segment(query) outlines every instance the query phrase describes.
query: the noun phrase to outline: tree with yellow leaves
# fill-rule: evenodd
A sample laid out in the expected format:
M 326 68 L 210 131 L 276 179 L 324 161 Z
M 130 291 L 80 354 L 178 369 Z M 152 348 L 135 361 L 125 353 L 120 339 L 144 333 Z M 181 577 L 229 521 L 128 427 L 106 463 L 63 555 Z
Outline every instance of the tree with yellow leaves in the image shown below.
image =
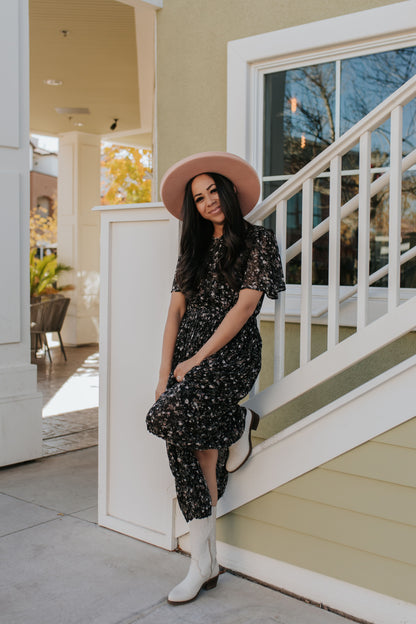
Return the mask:
M 57 229 L 56 206 L 53 206 L 52 215 L 47 215 L 44 211 L 33 208 L 31 211 L 30 222 L 30 249 L 36 248 L 40 242 L 45 246 L 56 246 L 57 238 Z
M 102 181 L 102 191 L 101 204 L 117 204 L 151 202 L 152 152 L 148 150 L 116 145 L 109 145 L 103 144 L 101 165 L 105 177 Z

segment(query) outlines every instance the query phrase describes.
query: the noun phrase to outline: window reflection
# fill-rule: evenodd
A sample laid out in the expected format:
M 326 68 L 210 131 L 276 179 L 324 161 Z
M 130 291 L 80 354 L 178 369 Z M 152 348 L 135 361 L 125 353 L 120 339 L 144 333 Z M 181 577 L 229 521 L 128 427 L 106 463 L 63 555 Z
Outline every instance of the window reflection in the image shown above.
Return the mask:
M 266 75 L 265 80 L 264 156 L 264 175 L 269 176 L 295 173 L 335 140 L 335 62 L 286 71 Z
M 416 73 L 416 47 L 402 49 L 267 74 L 264 83 L 264 98 L 263 197 L 267 196 L 333 142 L 339 134 L 347 130 Z M 388 259 L 388 228 L 389 196 L 387 188 L 371 199 L 370 274 L 385 265 Z M 357 278 L 358 216 L 356 211 L 341 222 L 341 285 L 355 285 Z M 402 208 L 402 253 L 416 244 L 416 171 L 410 170 L 403 177 Z M 373 180 L 384 172 L 390 161 L 390 119 L 372 133 L 371 165 L 374 171 Z M 359 150 L 357 145 L 342 157 L 342 205 L 358 193 Z M 328 237 L 324 236 L 313 244 L 313 284 L 328 284 Z M 314 226 L 328 216 L 329 198 L 329 175 L 325 173 L 314 182 Z M 288 200 L 287 213 L 287 246 L 291 245 L 301 237 L 301 193 Z M 412 101 L 403 108 L 403 156 L 416 148 L 416 102 Z M 416 260 L 401 267 L 401 287 L 416 287 Z M 300 283 L 300 258 L 296 257 L 287 265 L 287 282 Z M 264 222 L 267 227 L 276 227 L 273 215 Z M 382 278 L 375 286 L 387 286 L 387 278 Z M 338 98 L 336 92 L 337 76 L 340 87 Z
M 416 71 L 416 47 L 390 51 L 347 59 L 341 61 L 341 87 L 340 128 L 342 134 L 355 124 L 414 75 Z M 386 151 L 386 144 L 385 137 L 380 136 L 379 147 L 381 151 Z M 411 123 L 411 114 L 407 121 Z M 412 140 L 413 146 L 415 137 L 413 135 Z

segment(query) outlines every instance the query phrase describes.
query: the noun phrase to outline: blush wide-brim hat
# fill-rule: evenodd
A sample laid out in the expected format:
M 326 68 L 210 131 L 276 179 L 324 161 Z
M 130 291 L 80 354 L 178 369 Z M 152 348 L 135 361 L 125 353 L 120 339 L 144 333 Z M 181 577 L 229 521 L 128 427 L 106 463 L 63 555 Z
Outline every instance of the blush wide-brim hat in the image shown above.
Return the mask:
M 256 205 L 260 195 L 260 183 L 257 173 L 253 167 L 243 159 L 236 155 L 226 152 L 203 152 L 188 157 L 179 161 L 167 170 L 161 181 L 160 194 L 165 207 L 177 218 L 181 220 L 186 184 L 192 179 L 201 174 L 218 173 L 228 178 L 234 185 L 236 189 L 241 211 L 243 216 L 247 215 Z

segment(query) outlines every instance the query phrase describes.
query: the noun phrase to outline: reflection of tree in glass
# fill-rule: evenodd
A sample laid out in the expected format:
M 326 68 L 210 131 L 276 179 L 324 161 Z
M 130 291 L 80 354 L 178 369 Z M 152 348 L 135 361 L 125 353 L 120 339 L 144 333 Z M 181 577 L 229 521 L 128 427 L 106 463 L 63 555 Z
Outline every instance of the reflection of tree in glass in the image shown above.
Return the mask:
M 382 101 L 396 90 L 416 73 L 416 47 L 403 49 L 343 60 L 341 64 L 341 126 L 343 132 L 354 124 L 367 114 Z
M 285 93 L 285 101 L 283 110 L 284 124 L 285 173 L 290 174 L 294 173 L 311 160 L 335 140 L 335 63 L 330 63 L 323 64 L 300 68 L 287 73 Z
M 341 132 L 347 130 L 416 73 L 416 47 L 406 49 L 388 52 L 342 61 L 341 68 Z M 385 265 L 388 260 L 389 187 L 387 187 L 372 198 L 370 207 L 371 223 L 370 240 L 371 250 L 370 273 Z M 415 244 L 416 206 L 416 176 L 412 173 L 403 175 L 402 198 L 402 246 L 409 248 Z M 372 133 L 372 148 L 371 163 L 372 167 L 388 167 L 390 159 L 390 119 Z M 416 146 L 416 104 L 412 101 L 405 106 L 403 112 L 403 155 L 409 153 Z M 343 157 L 343 169 L 359 169 L 358 146 Z M 402 269 L 402 286 L 410 286 L 414 273 L 409 266 Z M 382 279 L 375 285 L 387 287 L 387 278 Z M 373 179 L 381 175 L 375 174 Z M 353 190 L 351 183 L 349 191 Z
M 374 54 L 341 61 L 341 78 L 340 111 L 336 112 L 335 105 L 336 96 L 335 62 L 268 74 L 265 82 L 264 175 L 292 175 L 314 158 L 337 138 L 337 127 L 342 134 L 363 117 L 416 73 L 416 47 L 404 49 Z M 371 199 L 370 210 L 371 222 L 370 239 L 371 250 L 370 273 L 387 264 L 388 253 L 389 189 L 387 187 Z M 341 227 L 341 284 L 355 284 L 357 276 L 357 253 L 358 221 L 356 212 L 343 220 Z M 402 210 L 402 252 L 416 244 L 416 175 L 413 171 L 403 175 Z M 358 193 L 359 146 L 355 145 L 342 159 L 342 205 Z M 390 158 L 390 119 L 372 133 L 371 168 L 388 167 Z M 416 103 L 412 100 L 403 108 L 403 156 L 416 148 Z M 301 198 L 297 196 L 288 201 L 288 245 L 301 237 Z M 327 241 L 324 237 L 314 244 L 314 283 L 326 283 Z M 314 225 L 327 215 L 327 187 L 315 180 L 314 197 Z M 402 287 L 416 287 L 416 260 L 402 268 Z M 298 283 L 300 279 L 300 258 L 296 257 L 288 266 L 288 282 Z M 277 182 L 266 182 L 264 192 L 271 192 Z M 387 286 L 387 277 L 375 285 Z M 381 174 L 373 172 L 372 180 Z
M 408 80 L 416 73 L 416 47 L 403 49 L 343 60 L 341 64 L 341 134 L 346 131 L 361 119 Z M 389 159 L 390 123 L 389 119 L 372 134 L 372 166 L 387 166 Z M 407 154 L 415 147 L 416 131 L 416 105 L 412 102 L 404 107 L 403 122 L 403 153 Z

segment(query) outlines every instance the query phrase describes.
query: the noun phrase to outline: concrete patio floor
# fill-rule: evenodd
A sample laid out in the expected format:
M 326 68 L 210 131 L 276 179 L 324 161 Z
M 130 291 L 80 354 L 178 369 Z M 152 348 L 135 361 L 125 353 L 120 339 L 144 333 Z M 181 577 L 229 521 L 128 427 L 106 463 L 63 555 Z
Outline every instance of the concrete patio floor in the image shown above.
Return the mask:
M 347 619 L 227 572 L 221 575 L 216 589 L 202 592 L 196 601 L 182 606 L 172 607 L 165 602 L 170 589 L 185 576 L 190 559 L 179 552 L 170 552 L 97 526 L 97 447 L 57 455 L 0 470 L 0 624 L 9 624 L 241 624 L 347 624 Z
M 98 445 L 98 372 L 99 362 L 98 345 L 89 345 L 81 347 L 66 347 L 67 361 L 65 361 L 60 349 L 59 343 L 49 338 L 52 363 L 45 354 L 32 360 L 37 366 L 38 388 L 43 397 L 43 447 L 42 452 L 43 456 L 53 455 Z
M 189 558 L 178 552 L 169 552 L 98 526 L 97 508 L 98 356 L 97 345 L 67 349 L 67 363 L 56 346 L 52 348 L 52 364 L 47 358 L 37 359 L 39 389 L 43 394 L 44 451 L 42 459 L 0 469 L 0 624 L 289 624 L 347 624 L 350 620 L 225 571 L 221 575 L 216 590 L 202 592 L 196 601 L 176 608 L 167 604 L 166 597 L 170 589 L 184 577 L 189 565 Z

